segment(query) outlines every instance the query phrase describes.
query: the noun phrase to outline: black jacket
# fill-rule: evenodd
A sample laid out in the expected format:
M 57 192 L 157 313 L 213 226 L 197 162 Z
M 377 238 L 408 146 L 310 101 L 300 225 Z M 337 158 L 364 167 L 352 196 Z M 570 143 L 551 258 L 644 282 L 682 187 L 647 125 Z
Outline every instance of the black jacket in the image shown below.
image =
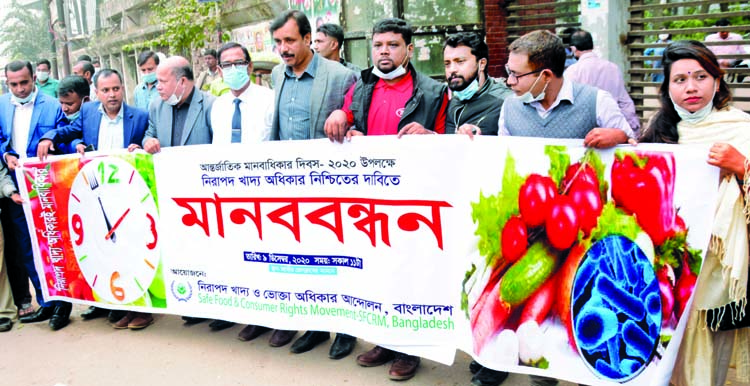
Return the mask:
M 498 123 L 500 112 L 504 99 L 513 93 L 503 82 L 488 77 L 485 82 L 472 98 L 462 101 L 453 96 L 449 104 L 446 116 L 446 134 L 454 134 L 457 128 L 466 123 L 475 125 L 480 127 L 482 135 L 498 135 Z

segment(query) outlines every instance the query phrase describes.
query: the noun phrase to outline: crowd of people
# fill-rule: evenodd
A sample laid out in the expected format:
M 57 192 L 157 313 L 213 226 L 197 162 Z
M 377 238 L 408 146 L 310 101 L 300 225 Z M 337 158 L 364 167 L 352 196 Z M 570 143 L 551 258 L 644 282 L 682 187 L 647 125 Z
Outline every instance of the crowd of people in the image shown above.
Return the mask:
M 14 172 L 20 158 L 123 148 L 158 153 L 162 147 L 326 138 L 340 143 L 353 136 L 463 134 L 582 139 L 584 146 L 601 149 L 641 141 L 675 143 L 713 143 L 707 162 L 722 169 L 722 200 L 742 201 L 729 218 L 716 218 L 717 227 L 734 233 L 713 235 L 730 238 L 739 245 L 713 250 L 708 254 L 673 380 L 679 385 L 723 385 L 733 348 L 747 360 L 747 329 L 719 331 L 709 327 L 718 323 L 705 312 L 745 304 L 748 267 L 747 227 L 747 216 L 746 205 L 750 116 L 732 107 L 720 60 L 699 41 L 676 41 L 667 46 L 663 54 L 664 75 L 660 90 L 661 108 L 643 129 L 618 66 L 595 55 L 592 34 L 583 30 L 569 31 L 569 48 L 558 35 L 542 30 L 527 33 L 510 44 L 505 80 L 488 76 L 489 49 L 480 34 L 465 31 L 448 36 L 443 50 L 446 83 L 442 83 L 416 70 L 411 61 L 414 48 L 411 25 L 403 19 L 390 18 L 377 21 L 372 28 L 371 67 L 362 70 L 340 58 L 344 30 L 333 24 L 321 25 L 314 38 L 308 18 L 300 11 L 289 10 L 276 17 L 270 29 L 282 61 L 271 73 L 272 89 L 253 81 L 253 62 L 247 48 L 233 41 L 203 53 L 207 69 L 196 77 L 188 60 L 180 56 L 162 57 L 151 50 L 140 54 L 137 62 L 142 81 L 134 88 L 134 106 L 125 103 L 122 74 L 112 69 L 98 69 L 90 58 L 81 58 L 73 68 L 73 74 L 58 81 L 50 77 L 50 62 L 13 61 L 4 68 L 10 93 L 0 97 L 0 143 L 4 157 L 0 170 L 1 220 L 6 237 L 4 261 L 0 260 L 0 331 L 9 331 L 18 315 L 22 324 L 48 321 L 51 330 L 63 329 L 70 321 L 71 304 L 63 301 L 45 302 L 33 260 L 31 243 Z M 394 380 L 410 380 L 418 370 L 421 358 L 378 346 L 356 357 L 357 364 L 370 368 L 392 362 L 387 375 Z M 106 317 L 115 329 L 143 329 L 155 322 L 152 314 L 111 310 L 92 306 L 79 316 L 85 320 Z M 509 374 L 471 363 L 474 386 L 500 385 Z M 291 346 L 292 353 L 303 353 L 332 338 L 327 331 L 306 331 Z M 357 338 L 338 332 L 328 352 L 331 359 L 342 359 L 353 351 Z M 291 343 L 298 331 L 273 330 L 267 343 L 275 348 Z M 272 330 L 266 326 L 247 325 L 239 333 L 238 339 L 248 342 Z M 208 324 L 213 331 L 231 327 L 233 323 L 215 319 Z M 554 385 L 558 380 L 532 376 L 534 385 Z M 35 290 L 38 307 L 33 309 L 28 280 Z M 204 319 L 184 316 L 185 324 L 202 323 Z M 744 338 L 746 343 L 734 345 L 735 340 Z

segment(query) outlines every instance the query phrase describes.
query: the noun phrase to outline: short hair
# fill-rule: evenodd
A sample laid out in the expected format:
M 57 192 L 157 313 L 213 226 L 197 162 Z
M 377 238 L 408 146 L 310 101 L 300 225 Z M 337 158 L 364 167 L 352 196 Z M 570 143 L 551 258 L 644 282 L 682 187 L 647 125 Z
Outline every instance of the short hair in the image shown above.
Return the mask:
M 92 64 L 101 64 L 100 61 L 101 60 L 97 57 L 95 57 L 94 59 L 93 57 Z
M 117 70 L 108 68 L 106 69 L 102 69 L 97 73 L 96 78 L 94 83 L 97 89 L 98 87 L 98 79 L 102 78 L 103 77 L 108 77 L 112 75 L 116 75 L 122 84 L 123 80 L 121 75 Z
M 344 31 L 342 27 L 336 24 L 330 23 L 326 23 L 318 27 L 317 32 L 320 32 L 329 37 L 336 39 L 340 49 L 343 45 L 344 41 Z
M 194 79 L 194 74 L 192 69 L 190 65 L 186 65 L 182 66 L 176 66 L 171 68 L 171 72 L 173 76 L 177 79 L 184 77 L 188 79 L 189 81 L 193 81 Z
M 407 45 L 411 44 L 412 34 L 412 29 L 410 23 L 402 19 L 398 18 L 388 18 L 378 21 L 374 26 L 372 32 L 373 35 L 382 33 L 391 32 L 396 33 L 402 35 L 404 40 Z
M 69 75 L 62 79 L 58 84 L 58 90 L 57 88 L 58 95 L 62 96 L 66 95 L 70 93 L 75 93 L 81 98 L 83 98 L 90 95 L 90 87 L 85 78 L 81 76 L 72 74 L 74 75 Z
M 294 19 L 298 27 L 299 34 L 303 37 L 311 33 L 311 27 L 308 19 L 306 15 L 302 12 L 298 10 L 287 10 L 280 15 L 275 19 L 273 21 L 270 26 L 271 35 L 277 30 L 283 27 L 290 19 Z
M 5 75 L 7 76 L 8 72 L 16 72 L 22 70 L 23 68 L 27 68 L 33 77 L 34 71 L 30 62 L 25 60 L 16 60 L 6 64 L 5 69 Z
M 159 56 L 153 51 L 145 51 L 140 53 L 138 57 L 137 64 L 139 67 L 145 64 L 149 59 L 153 58 L 154 62 L 158 67 L 159 61 Z
M 37 62 L 37 66 L 42 65 L 47 65 L 48 69 L 52 69 L 50 68 L 52 67 L 50 61 L 46 59 L 41 59 Z
M 593 40 L 592 35 L 587 31 L 583 30 L 579 30 L 572 34 L 571 39 L 570 45 L 574 47 L 580 51 L 586 51 L 593 50 L 594 45 L 593 44 Z
M 218 52 L 218 58 L 216 59 L 220 60 L 221 58 L 222 53 L 227 50 L 235 48 L 241 48 L 242 51 L 244 55 L 245 59 L 248 63 L 252 62 L 250 55 L 246 47 L 238 43 L 234 42 L 228 42 L 221 46 Z
M 571 45 L 571 35 L 576 32 L 580 29 L 576 27 L 567 27 L 560 32 L 559 36 L 561 37 L 563 44 L 567 46 Z
M 557 36 L 546 30 L 537 30 L 528 33 L 513 41 L 509 47 L 509 53 L 522 53 L 528 55 L 528 61 L 533 70 L 546 69 L 550 69 L 556 77 L 562 77 L 565 67 L 566 54 L 564 46 L 561 39 Z
M 206 49 L 202 51 L 202 56 L 211 56 L 218 60 L 219 58 L 215 49 Z
M 444 45 L 444 49 L 449 46 L 455 48 L 459 46 L 465 46 L 471 48 L 471 54 L 476 57 L 477 62 L 482 59 L 489 59 L 489 50 L 487 45 L 482 38 L 480 34 L 473 32 L 460 32 L 448 36 Z M 487 73 L 487 67 L 486 65 L 483 72 Z
M 90 61 L 79 61 L 79 62 L 75 64 L 77 65 L 81 64 L 83 72 L 88 72 L 93 76 L 95 72 L 96 72 L 94 67 Z
M 88 55 L 87 54 L 83 54 L 79 56 L 78 55 L 77 62 L 85 61 L 90 62 L 92 62 L 92 58 Z
M 718 20 L 717 20 L 715 24 L 715 26 L 723 27 L 732 25 L 731 24 L 730 21 L 726 18 L 722 18 Z

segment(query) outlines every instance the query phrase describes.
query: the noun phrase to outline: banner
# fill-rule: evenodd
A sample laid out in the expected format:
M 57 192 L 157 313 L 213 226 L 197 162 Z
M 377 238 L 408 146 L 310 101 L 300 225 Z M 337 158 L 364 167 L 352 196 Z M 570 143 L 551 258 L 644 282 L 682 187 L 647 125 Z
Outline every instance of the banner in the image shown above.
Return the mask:
M 340 145 L 325 140 L 271 142 L 253 145 L 167 147 L 154 156 L 144 153 L 95 153 L 26 161 L 18 173 L 37 262 L 47 297 L 114 308 L 205 317 L 281 328 L 337 331 L 442 361 L 459 347 L 490 368 L 538 374 L 585 383 L 663 384 L 671 370 L 686 318 L 680 318 L 689 300 L 707 243 L 719 172 L 705 163 L 706 147 L 641 146 L 598 152 L 585 150 L 579 141 L 551 143 L 527 138 L 468 138 L 460 136 L 361 137 Z

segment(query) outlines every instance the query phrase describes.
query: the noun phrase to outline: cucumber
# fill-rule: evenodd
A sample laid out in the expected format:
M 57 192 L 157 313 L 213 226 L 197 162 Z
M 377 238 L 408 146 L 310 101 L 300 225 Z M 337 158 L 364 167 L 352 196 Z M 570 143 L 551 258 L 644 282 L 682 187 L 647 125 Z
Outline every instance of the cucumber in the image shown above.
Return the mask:
M 509 304 L 513 307 L 520 305 L 536 292 L 549 278 L 555 270 L 557 260 L 557 256 L 547 244 L 541 241 L 538 241 L 531 245 L 520 260 L 510 267 L 503 277 L 500 286 L 500 298 Z

